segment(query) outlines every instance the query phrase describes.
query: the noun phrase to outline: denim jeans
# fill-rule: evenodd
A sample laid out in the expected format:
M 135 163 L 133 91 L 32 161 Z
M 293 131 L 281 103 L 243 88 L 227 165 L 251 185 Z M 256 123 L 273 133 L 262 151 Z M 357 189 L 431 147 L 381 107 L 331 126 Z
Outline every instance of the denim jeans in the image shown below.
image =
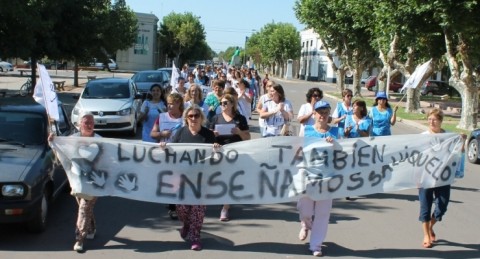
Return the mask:
M 447 185 L 438 187 L 425 189 L 423 188 L 419 188 L 420 213 L 419 220 L 422 222 L 426 222 L 430 221 L 432 217 L 436 219 L 436 221 L 441 221 L 443 216 L 447 210 L 448 205 L 450 197 L 450 185 Z M 435 208 L 432 215 L 432 206 L 435 202 Z

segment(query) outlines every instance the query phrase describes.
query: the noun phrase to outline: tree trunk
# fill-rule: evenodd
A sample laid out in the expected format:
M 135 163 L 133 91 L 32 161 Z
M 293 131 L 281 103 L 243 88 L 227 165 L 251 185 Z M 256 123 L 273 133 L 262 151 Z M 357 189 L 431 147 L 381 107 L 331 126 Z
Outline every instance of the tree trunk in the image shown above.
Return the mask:
M 74 86 L 77 87 L 79 86 L 78 73 L 78 63 L 76 59 L 74 61 Z
M 345 70 L 342 65 L 342 67 L 336 70 L 337 82 L 336 80 L 337 89 L 340 91 L 338 92 L 343 92 L 343 91 L 345 88 L 344 79 L 346 71 Z
M 473 75 L 472 57 L 470 56 L 469 49 L 474 48 L 465 41 L 464 42 L 461 34 L 457 34 L 458 40 L 457 44 L 454 43 L 453 34 L 447 27 L 444 32 L 447 51 L 446 56 L 449 67 L 451 72 L 451 76 L 448 83 L 457 90 L 461 94 L 462 104 L 461 117 L 457 128 L 467 130 L 472 130 L 477 127 L 478 105 L 478 92 Z

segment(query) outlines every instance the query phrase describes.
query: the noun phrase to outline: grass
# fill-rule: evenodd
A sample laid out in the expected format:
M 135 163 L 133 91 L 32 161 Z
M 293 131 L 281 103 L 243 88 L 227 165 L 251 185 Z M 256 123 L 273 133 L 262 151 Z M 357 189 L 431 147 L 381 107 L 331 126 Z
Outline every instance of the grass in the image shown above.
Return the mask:
M 402 119 L 415 121 L 423 125 L 428 126 L 426 114 L 418 113 L 406 112 L 404 108 L 400 106 L 397 112 L 397 117 Z M 442 124 L 442 128 L 449 132 L 464 133 L 468 135 L 471 132 L 469 131 L 456 128 L 459 122 L 460 118 L 453 117 L 448 115 L 446 115 Z M 435 102 L 445 102 L 440 97 L 436 96 L 422 96 L 420 101 Z M 366 102 L 367 107 L 372 107 L 374 103 L 374 98 L 366 97 L 361 98 L 355 98 L 352 100 L 360 99 Z M 339 99 L 342 99 L 341 94 L 334 92 L 328 92 L 328 94 L 334 96 Z M 448 100 L 449 103 L 461 102 L 461 99 L 454 97 Z M 401 98 L 402 94 L 397 94 L 393 93 L 389 96 Z M 392 107 L 396 106 L 395 102 L 391 102 Z

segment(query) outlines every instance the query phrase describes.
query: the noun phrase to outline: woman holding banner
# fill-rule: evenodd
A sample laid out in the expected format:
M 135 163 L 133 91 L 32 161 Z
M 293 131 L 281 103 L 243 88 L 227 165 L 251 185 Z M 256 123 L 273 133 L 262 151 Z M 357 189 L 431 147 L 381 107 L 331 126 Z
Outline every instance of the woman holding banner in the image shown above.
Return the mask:
M 399 106 L 396 106 L 393 110 L 388 102 L 387 96 L 385 92 L 377 92 L 375 102 L 368 116 L 372 121 L 372 125 L 371 136 L 386 136 L 391 135 L 391 128 L 396 122 L 396 112 Z
M 184 126 L 179 129 L 172 139 L 172 143 L 212 143 L 214 148 L 221 146 L 215 143 L 215 136 L 213 132 L 202 125 L 205 120 L 205 116 L 203 113 L 203 109 L 197 105 L 193 105 L 188 107 L 183 114 L 183 120 Z M 206 207 L 205 205 L 177 205 L 178 218 L 183 222 L 183 226 L 180 232 L 181 237 L 189 240 L 192 242 L 191 249 L 197 251 L 202 249 L 200 241 L 200 233 L 205 215 Z M 161 148 L 166 148 L 166 142 L 160 142 Z
M 329 219 L 333 201 L 332 199 L 315 201 L 307 196 L 299 199 L 297 204 L 297 208 L 299 212 L 299 216 L 301 223 L 301 229 L 298 236 L 301 241 L 306 239 L 309 231 L 311 231 L 310 242 L 310 249 L 313 253 L 314 256 L 322 256 L 321 246 L 326 237 Z M 315 103 L 314 107 L 315 125 L 306 125 L 304 131 L 304 136 L 307 137 L 322 138 L 330 143 L 339 138 L 339 131 L 337 127 L 331 127 L 328 125 L 329 121 L 331 108 L 328 102 L 323 101 L 319 101 Z
M 424 236 L 422 244 L 424 248 L 432 248 L 432 243 L 436 242 L 437 238 L 435 232 L 433 231 L 433 227 L 437 222 L 442 220 L 442 216 L 446 213 L 450 197 L 450 193 L 451 185 L 442 186 L 431 188 L 419 188 L 420 214 L 419 219 L 422 223 L 422 228 Z M 442 111 L 438 108 L 434 108 L 427 115 L 429 129 L 422 134 L 437 134 L 447 132 L 442 127 L 443 118 L 444 116 Z M 432 214 L 432 205 L 435 204 L 435 208 Z M 466 135 L 462 134 L 463 139 L 466 140 Z M 464 146 L 462 146 L 462 154 L 464 151 Z
M 251 139 L 248 123 L 245 117 L 238 112 L 237 107 L 237 100 L 235 96 L 226 93 L 222 98 L 220 103 L 221 105 L 222 113 L 214 116 L 210 122 L 210 129 L 214 132 L 216 140 L 215 142 L 223 145 Z M 220 214 L 220 221 L 229 221 L 229 211 L 230 205 L 224 204 Z
M 167 112 L 160 113 L 155 122 L 150 134 L 153 139 L 157 140 L 157 142 L 171 142 L 172 139 L 175 133 L 182 125 L 182 114 L 184 110 L 184 105 L 183 98 L 180 94 L 176 93 L 171 93 L 167 98 Z M 176 212 L 176 208 L 175 204 L 169 204 L 168 207 L 169 211 L 167 212 L 172 220 L 176 220 L 178 217 Z
M 78 214 L 76 224 L 75 233 L 75 237 L 76 241 L 74 245 L 73 250 L 79 252 L 83 252 L 84 239 L 94 239 L 96 232 L 96 226 L 94 214 L 93 210 L 97 200 L 97 197 L 92 197 L 84 195 L 76 196 L 76 200 L 78 205 Z M 83 113 L 79 118 L 79 132 L 72 135 L 72 136 L 83 137 L 102 137 L 94 132 L 94 117 L 92 113 Z M 52 142 L 55 136 L 52 132 L 47 139 Z M 75 197 L 75 192 L 71 194 Z

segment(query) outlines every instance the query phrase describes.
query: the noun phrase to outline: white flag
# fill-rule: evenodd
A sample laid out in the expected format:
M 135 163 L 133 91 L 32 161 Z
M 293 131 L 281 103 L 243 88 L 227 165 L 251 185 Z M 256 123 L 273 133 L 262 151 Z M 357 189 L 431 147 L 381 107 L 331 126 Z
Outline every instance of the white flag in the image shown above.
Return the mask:
M 58 98 L 56 93 L 55 88 L 49 75 L 44 65 L 38 64 L 37 65 L 40 77 L 35 86 L 33 97 L 35 101 L 45 107 L 48 115 L 52 120 L 58 121 L 59 119 L 58 102 Z
M 170 84 L 172 87 L 172 89 L 175 89 L 179 76 L 180 76 L 176 67 L 173 61 L 172 63 L 172 75 L 171 77 Z
M 420 66 L 415 69 L 415 70 L 404 84 L 402 88 L 401 87 L 400 92 L 406 88 L 415 88 L 419 85 L 421 80 L 425 74 L 430 64 L 431 60 L 429 60 Z

